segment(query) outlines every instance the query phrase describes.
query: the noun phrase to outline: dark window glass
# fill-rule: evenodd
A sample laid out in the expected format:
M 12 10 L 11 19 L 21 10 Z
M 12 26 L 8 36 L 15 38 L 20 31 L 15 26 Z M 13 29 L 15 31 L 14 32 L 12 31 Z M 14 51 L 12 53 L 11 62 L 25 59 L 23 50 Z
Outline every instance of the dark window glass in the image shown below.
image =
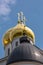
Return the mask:
M 27 34 L 23 33 L 24 36 Z
M 8 48 L 8 56 L 10 53 L 10 48 Z
M 20 38 L 20 43 L 22 43 L 26 42 L 30 43 L 30 39 L 29 41 L 26 36 Z
M 18 46 L 18 40 L 16 43 L 16 46 Z

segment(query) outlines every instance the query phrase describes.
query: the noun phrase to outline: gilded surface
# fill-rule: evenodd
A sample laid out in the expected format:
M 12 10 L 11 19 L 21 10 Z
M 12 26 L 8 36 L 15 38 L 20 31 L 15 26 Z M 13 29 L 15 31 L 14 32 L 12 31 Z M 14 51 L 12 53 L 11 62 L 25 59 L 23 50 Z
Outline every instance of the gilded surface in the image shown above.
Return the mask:
M 6 32 L 3 38 L 3 42 L 5 46 L 6 45 L 10 43 L 10 41 L 11 43 L 13 39 L 20 36 L 23 36 L 23 32 L 24 33 L 29 37 L 31 38 L 34 43 L 34 41 L 35 37 L 33 31 L 29 28 L 25 26 L 23 25 L 25 24 L 22 24 L 18 23 L 17 25 Z

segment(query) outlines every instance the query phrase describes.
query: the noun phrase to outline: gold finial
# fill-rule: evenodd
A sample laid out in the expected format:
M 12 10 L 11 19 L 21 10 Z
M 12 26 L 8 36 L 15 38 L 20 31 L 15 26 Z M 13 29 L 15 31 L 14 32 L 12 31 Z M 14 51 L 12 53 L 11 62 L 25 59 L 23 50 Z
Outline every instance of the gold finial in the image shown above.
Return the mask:
M 20 16 L 22 17 L 20 17 L 22 22 L 23 22 L 23 12 L 20 12 Z
M 20 13 L 18 13 L 18 21 L 20 21 Z
M 18 14 L 18 22 L 21 23 L 25 24 L 26 19 L 22 11 L 19 13 Z
M 19 12 L 21 13 L 18 13 L 18 21 L 22 22 L 21 21 L 23 22 L 23 12 Z
M 23 20 L 25 26 L 25 24 L 26 19 L 24 15 Z

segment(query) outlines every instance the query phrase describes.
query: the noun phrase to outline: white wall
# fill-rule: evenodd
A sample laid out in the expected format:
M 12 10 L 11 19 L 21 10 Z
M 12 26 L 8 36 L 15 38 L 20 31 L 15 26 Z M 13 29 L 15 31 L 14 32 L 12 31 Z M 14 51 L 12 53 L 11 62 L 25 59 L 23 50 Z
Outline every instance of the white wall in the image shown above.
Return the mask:
M 10 48 L 10 54 L 12 51 L 12 47 L 10 42 L 5 48 L 5 57 L 8 56 L 8 48 Z
M 16 42 L 18 42 L 18 47 L 20 44 L 19 38 L 15 38 L 12 42 L 12 49 L 13 51 L 15 47 L 16 49 Z
M 11 44 L 10 42 L 5 48 L 5 56 L 8 56 L 8 48 L 10 48 L 10 54 L 14 49 L 15 48 L 17 47 L 16 45 L 16 42 L 18 42 L 18 46 L 21 44 L 20 43 L 20 37 L 16 38 L 14 38 Z M 33 45 L 32 39 L 31 41 L 28 37 L 28 39 L 29 39 L 31 44 Z
M 8 48 L 10 48 L 10 54 L 14 49 L 15 47 L 16 49 L 16 43 L 17 41 L 19 46 L 20 44 L 20 43 L 19 39 L 21 38 L 16 38 L 11 42 L 13 43 L 8 43 L 10 44 L 6 45 L 5 50 L 5 57 L 8 56 Z
M 9 57 L 5 57 L 7 58 L 0 59 L 0 65 L 6 65 L 7 59 Z
M 6 65 L 6 61 L 2 61 L 1 63 L 0 61 L 0 65 Z

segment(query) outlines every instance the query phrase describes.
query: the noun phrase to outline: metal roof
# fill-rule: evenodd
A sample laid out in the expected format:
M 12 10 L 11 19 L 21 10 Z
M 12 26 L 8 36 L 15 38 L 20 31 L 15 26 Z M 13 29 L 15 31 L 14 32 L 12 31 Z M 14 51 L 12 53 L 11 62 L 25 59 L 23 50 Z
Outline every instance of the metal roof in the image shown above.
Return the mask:
M 38 47 L 28 43 L 23 43 L 25 44 L 22 44 L 14 49 L 14 50 L 11 54 L 8 59 L 7 64 L 8 65 L 15 62 L 25 61 L 29 61 L 27 62 L 31 61 L 35 62 L 33 61 L 38 62 L 43 64 L 43 53 L 40 52 L 43 52 L 43 51 L 39 50 L 41 49 L 39 48 Z

